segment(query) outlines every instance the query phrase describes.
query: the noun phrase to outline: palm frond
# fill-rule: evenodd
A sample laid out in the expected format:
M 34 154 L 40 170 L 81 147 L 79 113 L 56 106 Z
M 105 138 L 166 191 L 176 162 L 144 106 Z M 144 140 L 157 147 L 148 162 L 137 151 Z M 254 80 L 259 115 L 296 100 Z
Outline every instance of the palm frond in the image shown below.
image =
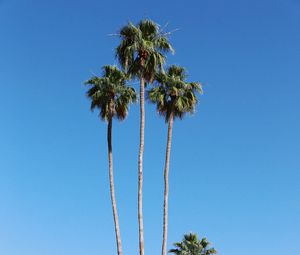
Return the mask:
M 117 68 L 116 66 L 107 65 L 102 67 L 102 71 L 103 69 L 102 77 L 93 76 L 93 77 L 84 83 L 90 87 L 86 93 L 88 98 L 91 100 L 91 110 L 99 109 L 99 117 L 104 120 L 109 120 L 107 119 L 111 117 L 115 117 L 121 120 L 125 119 L 128 113 L 128 107 L 130 103 L 136 102 L 137 98 L 136 91 L 132 88 L 127 86 L 126 83 L 128 78 L 127 74 Z
M 210 244 L 207 240 L 206 238 L 199 240 L 197 234 L 191 233 L 187 234 L 185 234 L 181 242 L 174 243 L 175 249 L 173 249 L 169 250 L 169 253 L 172 253 L 176 255 L 206 255 L 215 254 L 218 252 L 213 248 L 209 248 Z
M 155 77 L 155 73 L 162 70 L 168 52 L 173 52 L 173 49 L 167 37 L 160 32 L 158 24 L 148 19 L 141 20 L 136 26 L 130 22 L 120 30 L 120 43 L 116 49 L 116 57 L 123 69 L 133 77 L 139 78 L 143 77 L 147 83 L 152 83 Z
M 188 113 L 192 114 L 198 101 L 196 94 L 198 92 L 202 92 L 200 83 L 192 82 L 186 82 L 186 72 L 184 68 L 176 65 L 173 65 L 168 68 L 166 73 L 161 71 L 155 74 L 155 78 L 157 86 L 147 91 L 147 99 L 152 103 L 156 104 L 156 107 L 159 114 L 165 117 L 165 121 L 168 122 L 171 116 L 181 119 Z

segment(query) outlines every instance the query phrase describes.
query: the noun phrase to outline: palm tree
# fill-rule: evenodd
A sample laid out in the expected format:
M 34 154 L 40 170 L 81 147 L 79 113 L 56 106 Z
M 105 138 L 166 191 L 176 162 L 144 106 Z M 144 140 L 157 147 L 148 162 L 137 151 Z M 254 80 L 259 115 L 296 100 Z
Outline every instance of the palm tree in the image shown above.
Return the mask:
M 144 255 L 144 236 L 143 221 L 142 198 L 143 172 L 144 135 L 145 118 L 144 101 L 145 87 L 146 83 L 152 83 L 156 72 L 163 67 L 165 60 L 165 53 L 174 51 L 167 38 L 167 34 L 161 32 L 158 25 L 154 22 L 148 19 L 140 21 L 136 26 L 130 22 L 120 30 L 119 36 L 121 40 L 120 44 L 116 49 L 116 56 L 118 59 L 121 66 L 134 78 L 138 78 L 140 81 L 140 138 L 138 164 L 138 212 L 139 234 L 139 243 L 140 255 Z
M 186 234 L 183 239 L 182 242 L 178 242 L 173 245 L 177 248 L 173 249 L 172 248 L 169 252 L 174 254 L 177 255 L 206 255 L 215 254 L 218 252 L 213 248 L 209 248 L 210 244 L 207 240 L 206 238 L 201 238 L 203 239 L 199 240 L 197 234 L 195 234 L 189 233 L 191 234 Z
M 114 117 L 120 120 L 124 120 L 126 118 L 128 111 L 128 105 L 138 99 L 134 89 L 126 86 L 127 75 L 116 67 L 107 65 L 103 67 L 103 77 L 94 76 L 84 84 L 91 85 L 87 92 L 87 96 L 91 99 L 91 111 L 96 108 L 100 110 L 99 118 L 108 122 L 107 134 L 108 150 L 109 170 L 110 190 L 113 213 L 118 255 L 122 255 L 122 247 L 119 223 L 116 203 L 114 183 L 113 168 L 112 143 L 112 121 Z
M 192 82 L 185 82 L 186 75 L 185 68 L 173 65 L 168 68 L 167 73 L 161 72 L 156 75 L 157 86 L 148 91 L 148 98 L 151 102 L 156 104 L 158 113 L 166 118 L 164 119 L 168 125 L 168 133 L 165 159 L 164 180 L 164 201 L 163 224 L 163 232 L 162 255 L 166 255 L 167 251 L 166 245 L 167 241 L 168 219 L 168 202 L 169 182 L 168 177 L 172 135 L 173 122 L 175 118 L 182 119 L 186 113 L 193 113 L 197 103 L 196 92 L 202 92 L 200 83 Z

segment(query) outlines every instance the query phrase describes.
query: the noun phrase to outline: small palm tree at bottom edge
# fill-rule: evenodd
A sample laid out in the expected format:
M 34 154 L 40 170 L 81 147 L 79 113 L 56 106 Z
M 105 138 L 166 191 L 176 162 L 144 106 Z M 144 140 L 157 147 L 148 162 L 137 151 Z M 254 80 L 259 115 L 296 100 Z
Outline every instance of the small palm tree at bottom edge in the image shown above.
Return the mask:
M 170 250 L 169 249 L 169 253 L 172 253 L 176 255 L 206 255 L 217 254 L 217 251 L 213 248 L 209 248 L 210 244 L 206 238 L 201 238 L 203 239 L 199 240 L 197 234 L 191 233 L 184 235 L 184 237 L 181 242 L 174 243 L 175 248 Z

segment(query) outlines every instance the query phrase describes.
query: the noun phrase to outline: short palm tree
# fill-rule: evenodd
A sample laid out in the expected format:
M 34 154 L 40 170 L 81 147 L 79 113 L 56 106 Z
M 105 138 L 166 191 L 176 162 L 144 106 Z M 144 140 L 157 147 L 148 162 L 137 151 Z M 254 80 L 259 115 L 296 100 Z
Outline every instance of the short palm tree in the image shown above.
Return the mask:
M 118 255 L 122 255 L 122 247 L 119 223 L 116 203 L 114 183 L 113 168 L 112 141 L 112 121 L 114 117 L 120 120 L 124 120 L 126 118 L 128 111 L 128 105 L 138 99 L 134 89 L 126 86 L 127 75 L 114 66 L 103 66 L 103 77 L 94 76 L 85 83 L 91 87 L 87 90 L 87 95 L 91 100 L 91 110 L 98 109 L 100 110 L 99 118 L 108 122 L 107 134 L 108 150 L 109 170 L 110 190 L 113 213 L 115 228 Z
M 120 30 L 119 34 L 121 41 L 119 45 L 116 49 L 116 55 L 121 66 L 134 78 L 138 78 L 140 81 L 140 139 L 138 163 L 138 212 L 139 234 L 139 241 L 140 255 L 144 255 L 144 235 L 143 222 L 142 199 L 143 171 L 144 136 L 145 115 L 144 102 L 145 87 L 146 83 L 152 83 L 156 72 L 162 68 L 165 61 L 165 54 L 170 51 L 173 52 L 173 48 L 170 44 L 166 35 L 159 30 L 159 26 L 154 22 L 148 19 L 140 21 L 136 26 L 130 22 Z
M 166 73 L 161 72 L 156 75 L 157 86 L 148 91 L 148 99 L 157 106 L 157 110 L 160 115 L 164 116 L 166 123 L 168 123 L 168 131 L 166 151 L 164 175 L 164 201 L 163 224 L 163 232 L 162 255 L 166 255 L 167 250 L 166 246 L 167 242 L 168 218 L 168 204 L 169 182 L 169 166 L 171 146 L 173 122 L 175 118 L 182 119 L 186 113 L 193 113 L 197 103 L 196 92 L 202 92 L 200 83 L 194 82 L 185 82 L 186 74 L 185 69 L 174 65 L 169 67 Z
M 183 239 L 182 242 L 178 242 L 173 245 L 177 248 L 173 249 L 172 248 L 169 252 L 174 254 L 177 255 L 208 255 L 215 254 L 218 252 L 213 248 L 209 248 L 210 244 L 207 240 L 206 238 L 201 238 L 203 239 L 199 240 L 197 235 L 195 234 L 189 233 L 191 234 L 186 234 Z

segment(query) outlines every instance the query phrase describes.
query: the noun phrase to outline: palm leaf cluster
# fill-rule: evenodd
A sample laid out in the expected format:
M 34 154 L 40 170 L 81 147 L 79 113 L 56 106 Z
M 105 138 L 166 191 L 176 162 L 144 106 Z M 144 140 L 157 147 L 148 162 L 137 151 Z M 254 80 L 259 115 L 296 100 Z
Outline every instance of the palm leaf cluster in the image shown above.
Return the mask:
M 121 41 L 116 50 L 116 57 L 118 58 L 120 65 L 134 77 L 143 78 L 148 82 L 152 83 L 154 79 L 155 73 L 162 69 L 166 58 L 165 53 L 174 51 L 168 39 L 162 31 L 160 31 L 159 26 L 155 22 L 146 19 L 141 21 L 136 25 L 130 22 L 120 30 L 119 34 Z
M 209 248 L 210 244 L 207 240 L 206 238 L 201 238 L 203 239 L 199 240 L 197 235 L 192 233 L 188 234 L 186 234 L 183 239 L 182 242 L 178 242 L 173 245 L 177 248 L 173 249 L 172 248 L 169 252 L 174 254 L 177 255 L 206 255 L 215 254 L 217 253 L 215 249 L 213 248 Z
M 95 76 L 84 83 L 91 86 L 90 87 L 86 94 L 91 100 L 91 110 L 94 110 L 96 107 L 100 111 L 99 115 L 103 120 L 107 120 L 111 117 L 115 117 L 120 120 L 124 120 L 126 118 L 128 111 L 128 105 L 133 102 L 136 102 L 137 96 L 134 88 L 126 86 L 126 82 L 128 78 L 126 74 L 115 66 L 107 65 L 103 67 L 103 76 L 101 77 Z
M 149 90 L 147 95 L 150 102 L 155 103 L 157 107 L 157 111 L 163 116 L 165 117 L 165 121 L 169 122 L 171 114 L 175 118 L 182 119 L 186 113 L 193 113 L 195 109 L 197 102 L 196 92 L 202 93 L 202 88 L 200 83 L 194 82 L 186 82 L 185 80 L 187 76 L 184 68 L 174 65 L 173 65 L 168 68 L 166 73 L 164 72 L 159 72 L 156 77 L 157 86 Z

